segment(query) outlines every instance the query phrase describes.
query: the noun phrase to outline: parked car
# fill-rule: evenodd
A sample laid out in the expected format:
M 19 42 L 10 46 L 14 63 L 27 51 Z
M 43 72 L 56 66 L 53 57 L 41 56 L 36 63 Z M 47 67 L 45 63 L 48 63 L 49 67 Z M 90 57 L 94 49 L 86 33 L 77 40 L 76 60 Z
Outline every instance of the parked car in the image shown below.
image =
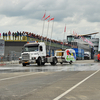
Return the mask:
M 84 60 L 89 59 L 87 60 L 91 59 L 91 57 L 90 52 L 84 52 Z
M 19 63 L 22 63 L 22 57 L 20 55 L 19 59 Z

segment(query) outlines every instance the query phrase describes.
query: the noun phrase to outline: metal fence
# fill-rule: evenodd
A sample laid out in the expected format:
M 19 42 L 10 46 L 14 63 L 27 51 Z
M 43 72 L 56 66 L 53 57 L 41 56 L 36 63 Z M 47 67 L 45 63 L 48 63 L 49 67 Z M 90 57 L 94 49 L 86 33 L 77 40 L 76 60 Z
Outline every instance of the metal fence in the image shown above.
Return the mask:
M 0 62 L 8 61 L 19 60 L 20 55 L 21 57 L 21 52 L 11 51 L 7 54 L 8 55 L 2 56 L 0 58 Z

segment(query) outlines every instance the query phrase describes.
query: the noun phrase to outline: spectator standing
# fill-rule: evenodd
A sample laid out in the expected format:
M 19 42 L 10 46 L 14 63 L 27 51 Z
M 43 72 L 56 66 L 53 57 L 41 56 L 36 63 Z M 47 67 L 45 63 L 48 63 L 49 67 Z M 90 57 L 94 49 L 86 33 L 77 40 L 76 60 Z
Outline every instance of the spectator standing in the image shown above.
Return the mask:
M 25 40 L 25 34 L 23 30 L 23 40 Z
M 17 30 L 17 36 L 19 41 L 19 32 Z
M 5 33 L 3 31 L 3 38 L 5 41 Z
M 100 51 L 97 56 L 98 62 L 100 61 Z
M 25 40 L 27 40 L 27 33 L 25 31 Z
M 7 41 L 7 32 L 5 33 L 6 39 Z
M 15 31 L 15 41 L 17 37 L 17 33 Z
M 22 34 L 20 30 L 19 37 L 20 35 L 20 41 L 21 39 Z
M 12 34 L 13 40 L 14 42 L 14 31 Z
M 11 32 L 10 31 L 8 32 L 9 40 L 11 40 Z
M 22 41 L 24 38 L 24 30 L 22 33 Z

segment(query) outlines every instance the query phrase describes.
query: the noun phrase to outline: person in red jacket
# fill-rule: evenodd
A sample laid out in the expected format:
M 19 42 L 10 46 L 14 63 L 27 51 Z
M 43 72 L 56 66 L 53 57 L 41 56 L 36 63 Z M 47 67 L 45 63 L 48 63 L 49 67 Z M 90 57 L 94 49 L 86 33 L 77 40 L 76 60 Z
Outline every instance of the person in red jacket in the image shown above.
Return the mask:
M 97 56 L 98 61 L 100 61 L 100 51 Z

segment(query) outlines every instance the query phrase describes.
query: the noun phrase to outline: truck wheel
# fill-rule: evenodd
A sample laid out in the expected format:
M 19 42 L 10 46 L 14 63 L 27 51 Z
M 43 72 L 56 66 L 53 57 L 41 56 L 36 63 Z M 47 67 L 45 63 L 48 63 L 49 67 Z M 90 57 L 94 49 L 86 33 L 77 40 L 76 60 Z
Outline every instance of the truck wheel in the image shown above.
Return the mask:
M 21 64 L 24 66 L 26 66 L 26 64 L 24 63 Z
M 42 62 L 41 58 L 39 56 L 38 60 L 37 64 L 39 65 L 37 66 L 41 66 Z
M 27 63 L 27 65 L 30 65 L 30 63 Z
M 57 59 L 55 58 L 53 58 L 53 62 L 51 62 L 51 65 L 56 65 L 57 61 Z
M 55 66 L 57 63 L 57 59 L 55 57 L 53 62 Z
M 51 65 L 53 65 L 53 62 L 51 62 Z
M 60 62 L 60 64 L 63 64 L 63 62 Z

